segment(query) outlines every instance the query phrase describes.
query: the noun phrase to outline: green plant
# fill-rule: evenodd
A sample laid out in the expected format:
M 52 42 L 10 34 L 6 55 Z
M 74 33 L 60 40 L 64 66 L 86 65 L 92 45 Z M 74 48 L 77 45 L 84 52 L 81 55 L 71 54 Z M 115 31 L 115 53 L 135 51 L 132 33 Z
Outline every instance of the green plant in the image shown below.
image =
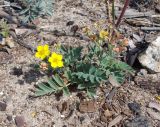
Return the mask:
M 25 23 L 33 21 L 34 19 L 40 16 L 42 16 L 46 15 L 51 16 L 53 12 L 53 0 L 23 0 L 24 6 L 25 6 L 23 10 L 19 13 L 23 16 L 24 16 L 24 19 L 22 21 Z
M 55 93 L 62 91 L 63 91 L 64 95 L 70 95 L 70 93 L 68 87 L 66 87 L 70 84 L 67 85 L 65 84 L 62 78 L 58 75 L 56 75 L 52 76 L 52 77 L 48 79 L 47 83 L 43 83 L 39 84 L 37 89 L 35 93 L 36 96 L 40 96 L 52 93 L 54 92 Z
M 4 19 L 1 19 L 0 22 L 0 28 L 1 30 L 0 35 L 1 33 L 3 37 L 6 38 L 9 36 L 9 27 L 7 23 Z
M 47 81 L 47 83 L 45 83 L 39 84 L 36 90 L 36 96 L 38 96 L 52 93 L 56 93 L 62 91 L 65 95 L 69 95 L 69 86 L 76 85 L 78 91 L 79 90 L 86 90 L 89 97 L 94 97 L 96 94 L 96 90 L 101 84 L 105 84 L 105 82 L 107 82 L 110 75 L 114 76 L 117 81 L 117 82 L 122 83 L 124 82 L 126 74 L 134 72 L 130 66 L 123 62 L 116 59 L 116 53 L 112 50 L 112 46 L 111 49 L 107 49 L 103 48 L 100 44 L 96 43 L 92 43 L 86 47 L 88 51 L 84 53 L 84 47 L 77 47 L 61 46 L 57 52 L 58 52 L 63 55 L 63 60 L 64 64 L 63 68 L 59 68 L 55 69 L 52 78 Z

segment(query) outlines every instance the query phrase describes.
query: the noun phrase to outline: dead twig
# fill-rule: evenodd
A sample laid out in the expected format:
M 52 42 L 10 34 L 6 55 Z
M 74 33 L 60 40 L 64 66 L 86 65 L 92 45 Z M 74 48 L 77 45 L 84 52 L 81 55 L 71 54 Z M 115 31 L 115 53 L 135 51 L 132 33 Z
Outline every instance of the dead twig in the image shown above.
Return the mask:
M 0 8 L 6 7 L 10 7 L 10 5 L 0 5 Z
M 12 16 L 5 12 L 1 9 L 0 10 L 0 16 L 1 18 L 5 18 L 8 22 L 16 24 L 19 24 L 19 22 L 17 18 L 16 17 L 12 17 Z
M 35 50 L 37 49 L 33 47 L 24 43 L 23 40 L 23 38 L 18 38 L 14 31 L 10 31 L 10 34 L 17 43 L 22 46 L 32 51 L 33 52 L 37 51 Z
M 109 0 L 105 0 L 106 7 L 107 17 L 108 15 L 108 20 L 111 21 L 110 14 L 111 14 L 110 11 L 110 4 Z
M 117 90 L 117 88 L 115 86 L 106 97 L 106 101 L 107 103 L 111 103 L 114 96 Z
M 72 13 L 74 13 L 81 16 L 87 17 L 90 21 L 94 22 L 97 21 L 93 18 L 96 18 L 91 16 L 90 18 L 89 15 L 79 12 L 75 11 Z M 91 19 L 91 17 L 92 17 L 92 18 Z
M 128 19 L 133 18 L 139 18 L 146 17 L 150 17 L 154 14 L 153 13 L 149 11 L 150 12 L 139 12 L 135 13 L 135 11 L 133 14 L 129 14 L 129 13 L 124 14 L 124 18 Z M 120 13 L 118 13 L 117 12 L 116 17 L 119 17 L 120 15 Z
M 76 32 L 74 33 L 72 32 L 68 33 L 64 31 L 55 30 L 51 31 L 41 29 L 41 31 L 47 32 L 53 34 L 51 35 L 60 36 L 66 36 L 78 38 L 78 39 L 87 41 L 91 41 L 91 39 L 89 37 L 85 36 L 80 33 Z
M 146 31 L 160 31 L 160 27 L 140 27 L 141 30 Z

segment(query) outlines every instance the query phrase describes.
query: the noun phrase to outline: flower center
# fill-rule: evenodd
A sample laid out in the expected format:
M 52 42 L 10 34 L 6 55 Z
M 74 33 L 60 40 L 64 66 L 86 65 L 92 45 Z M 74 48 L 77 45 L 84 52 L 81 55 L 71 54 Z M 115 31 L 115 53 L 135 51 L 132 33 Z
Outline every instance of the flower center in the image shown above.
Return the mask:
M 44 50 L 40 50 L 39 53 L 41 55 L 45 54 L 44 53 Z
M 58 59 L 56 58 L 54 58 L 53 61 L 54 63 L 58 63 Z

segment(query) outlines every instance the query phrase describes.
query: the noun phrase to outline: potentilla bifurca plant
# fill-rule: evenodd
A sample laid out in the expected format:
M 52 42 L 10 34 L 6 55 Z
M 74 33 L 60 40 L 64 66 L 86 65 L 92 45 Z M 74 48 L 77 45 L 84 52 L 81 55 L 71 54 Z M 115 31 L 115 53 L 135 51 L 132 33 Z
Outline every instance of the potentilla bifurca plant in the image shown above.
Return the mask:
M 106 47 L 103 47 L 104 43 L 110 39 L 110 35 L 108 31 L 106 30 L 102 30 L 98 33 L 100 34 L 95 34 L 91 33 L 89 29 L 85 28 L 85 32 L 90 38 L 93 42 L 93 43 L 88 44 L 86 53 L 85 54 L 83 48 L 87 48 L 82 46 L 76 47 L 74 47 L 62 45 L 56 45 L 54 51 L 55 52 L 51 52 L 48 45 L 41 45 L 37 47 L 37 51 L 34 56 L 42 61 L 40 63 L 38 67 L 44 71 L 48 71 L 51 72 L 51 76 L 48 76 L 48 80 L 44 83 L 40 83 L 35 91 L 35 95 L 38 96 L 54 93 L 63 92 L 64 95 L 70 95 L 70 89 L 68 89 L 72 86 L 76 86 L 77 90 L 87 91 L 86 92 L 89 97 L 95 97 L 97 88 L 102 84 L 106 84 L 110 76 L 114 77 L 115 80 L 119 83 L 124 83 L 126 74 L 134 72 L 130 66 L 123 62 L 117 59 L 117 55 L 120 51 L 115 48 L 118 48 L 117 45 L 111 44 L 108 43 Z M 126 43 L 122 42 L 120 42 L 124 44 L 122 45 L 121 43 L 121 48 Z

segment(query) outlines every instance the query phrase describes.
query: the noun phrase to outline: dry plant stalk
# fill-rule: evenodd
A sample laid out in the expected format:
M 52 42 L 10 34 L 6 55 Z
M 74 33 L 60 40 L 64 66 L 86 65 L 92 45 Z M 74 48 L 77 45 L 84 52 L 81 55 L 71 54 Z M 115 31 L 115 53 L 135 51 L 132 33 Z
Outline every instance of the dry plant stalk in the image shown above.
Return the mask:
M 111 20 L 110 13 L 111 15 L 110 10 L 110 4 L 109 0 L 105 0 L 106 8 L 108 19 L 110 22 Z

